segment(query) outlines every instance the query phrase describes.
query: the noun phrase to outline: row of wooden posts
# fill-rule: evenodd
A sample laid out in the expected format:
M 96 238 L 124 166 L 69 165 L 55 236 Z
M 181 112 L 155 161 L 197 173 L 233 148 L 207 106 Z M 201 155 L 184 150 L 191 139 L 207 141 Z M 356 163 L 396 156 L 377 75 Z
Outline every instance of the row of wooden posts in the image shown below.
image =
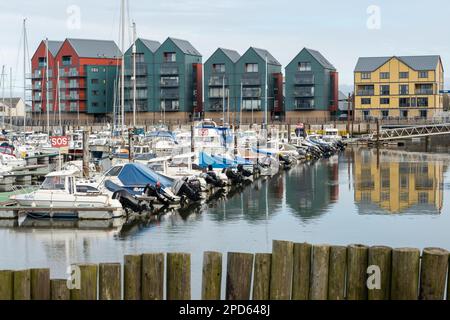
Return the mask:
M 274 240 L 272 253 L 251 254 L 247 253 L 227 253 L 225 292 L 225 300 L 367 300 L 437 300 L 450 299 L 450 285 L 446 286 L 448 275 L 449 254 L 447 250 L 436 248 L 426 248 L 421 253 L 419 249 L 411 248 L 393 249 L 389 247 L 356 245 L 343 246 L 315 245 Z M 50 279 L 50 269 L 32 269 L 17 271 L 0 271 L 0 300 L 10 299 L 21 300 L 118 300 L 122 299 L 129 300 L 191 300 L 191 255 L 186 253 L 167 253 L 167 257 L 162 253 L 124 256 L 123 273 L 121 263 L 89 264 L 79 265 L 81 276 L 80 289 L 69 290 L 65 279 Z M 205 252 L 203 259 L 201 300 L 221 300 L 223 256 L 218 252 Z M 370 274 L 370 266 L 376 266 L 380 270 L 379 289 L 368 288 L 367 281 Z

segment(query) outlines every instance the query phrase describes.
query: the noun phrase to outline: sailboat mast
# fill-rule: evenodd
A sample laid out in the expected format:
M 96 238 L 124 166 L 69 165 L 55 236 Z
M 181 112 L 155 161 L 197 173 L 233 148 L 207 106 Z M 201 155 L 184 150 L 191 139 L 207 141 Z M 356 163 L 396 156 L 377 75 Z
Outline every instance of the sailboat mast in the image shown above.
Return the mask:
M 6 113 L 5 100 L 5 65 L 3 65 L 2 68 L 1 80 L 2 88 L 2 103 L 3 107 L 2 118 L 2 129 L 4 129 L 5 123 L 5 111 Z
M 265 107 L 264 124 L 266 129 L 267 129 L 268 119 L 268 109 L 267 111 L 268 104 L 268 100 L 267 102 L 268 96 L 267 92 L 268 90 L 268 69 L 267 71 L 268 64 L 267 60 L 267 56 L 266 54 L 265 61 Z
M 11 66 L 10 71 L 10 104 L 9 115 L 9 119 L 10 129 L 12 129 L 12 118 L 11 114 L 13 105 L 13 81 L 12 76 L 13 70 Z M 16 110 L 16 117 L 17 115 L 17 108 Z
M 24 119 L 23 117 L 24 125 L 23 123 L 24 134 L 26 131 L 26 116 L 27 112 L 26 107 L 26 67 L 27 63 L 26 59 L 27 45 L 26 46 L 27 40 L 26 23 L 26 19 L 24 19 L 23 22 L 23 92 L 24 112 Z
M 49 118 L 50 120 L 49 109 L 49 105 L 50 107 L 49 100 L 49 53 L 48 42 L 48 38 L 46 38 L 46 104 L 47 124 L 47 133 L 50 137 L 50 123 Z
M 62 136 L 62 129 L 61 112 L 61 107 L 60 90 L 60 75 L 59 60 L 57 63 L 57 88 L 58 104 L 58 113 L 59 121 L 60 133 Z
M 136 56 L 137 52 L 136 43 L 136 25 L 134 21 L 133 24 L 133 48 L 132 52 L 133 56 L 133 126 L 135 129 L 136 125 L 136 84 L 137 80 L 136 71 Z
M 121 122 L 122 127 L 121 129 L 122 131 L 125 127 L 125 89 L 124 90 L 125 82 L 125 0 L 121 0 L 121 15 L 122 19 L 121 26 L 121 48 L 122 52 L 121 71 L 121 118 L 122 124 Z

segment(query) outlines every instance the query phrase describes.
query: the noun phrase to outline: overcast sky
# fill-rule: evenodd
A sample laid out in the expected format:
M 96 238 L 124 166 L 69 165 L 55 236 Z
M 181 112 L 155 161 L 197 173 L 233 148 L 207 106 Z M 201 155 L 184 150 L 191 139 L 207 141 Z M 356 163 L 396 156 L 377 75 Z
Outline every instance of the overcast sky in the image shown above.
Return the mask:
M 446 0 L 380 0 L 376 1 L 356 0 L 335 1 L 331 0 L 310 1 L 273 0 L 130 0 L 130 18 L 136 22 L 138 37 L 163 41 L 169 36 L 188 40 L 202 53 L 204 61 L 219 47 L 234 49 L 242 54 L 250 46 L 268 49 L 285 67 L 303 47 L 319 50 L 340 72 L 340 83 L 345 90 L 352 85 L 354 67 L 359 56 L 380 56 L 438 54 L 442 56 L 445 70 L 450 70 L 450 45 L 449 36 L 450 2 Z M 29 50 L 32 55 L 40 41 L 47 37 L 51 40 L 62 40 L 67 37 L 77 38 L 110 39 L 118 41 L 119 33 L 120 0 L 101 1 L 97 0 L 16 0 L 12 1 L 0 0 L 0 39 L 0 67 L 5 64 L 8 71 L 10 67 L 17 71 L 14 77 L 16 90 L 20 91 L 23 58 L 19 57 L 22 19 L 27 17 Z M 446 86 L 450 86 L 448 73 Z

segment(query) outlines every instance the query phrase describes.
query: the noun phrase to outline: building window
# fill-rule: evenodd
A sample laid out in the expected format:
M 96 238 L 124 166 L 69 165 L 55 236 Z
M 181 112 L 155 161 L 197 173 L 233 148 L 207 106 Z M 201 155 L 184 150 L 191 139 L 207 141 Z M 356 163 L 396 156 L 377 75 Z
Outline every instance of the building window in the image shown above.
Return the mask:
M 72 57 L 70 56 L 63 56 L 62 58 L 62 62 L 63 66 L 70 66 L 72 63 Z
M 254 63 L 249 63 L 245 64 L 245 72 L 250 73 L 254 73 L 258 72 L 258 64 Z
M 225 73 L 225 64 L 213 64 L 213 72 L 216 73 Z
M 136 53 L 135 55 L 136 63 L 145 63 L 145 55 L 142 53 Z
M 370 105 L 371 103 L 371 99 L 369 98 L 361 98 L 361 104 L 364 105 Z
M 242 109 L 245 110 L 259 110 L 261 105 L 261 100 L 257 99 L 245 99 L 244 101 L 243 99 L 243 104 Z
M 382 119 L 387 119 L 389 116 L 389 110 L 383 110 L 381 111 Z
M 368 110 L 363 110 L 362 112 L 364 120 L 368 120 L 368 119 L 370 116 L 370 111 Z
M 380 74 L 380 78 L 383 79 L 389 79 L 390 77 L 390 73 L 388 72 L 381 72 Z
M 406 110 L 401 110 L 400 115 L 400 117 L 405 119 L 408 118 L 408 111 Z
M 165 52 L 164 55 L 164 62 L 176 62 L 176 53 L 172 52 Z
M 417 98 L 417 106 L 420 107 L 428 107 L 428 98 Z
M 417 98 L 411 98 L 411 107 L 416 107 L 417 105 Z
M 92 90 L 92 95 L 94 96 L 98 96 L 99 95 L 99 91 L 97 90 Z
M 390 98 L 380 98 L 380 104 L 383 105 L 389 105 L 390 103 Z
M 400 85 L 399 87 L 399 91 L 400 95 L 408 95 L 409 93 L 409 86 L 407 85 Z
M 409 72 L 400 72 L 399 74 L 399 78 L 402 79 L 408 79 L 409 77 Z
M 361 73 L 361 78 L 364 79 L 371 79 L 371 73 L 365 72 L 363 73 Z
M 99 79 L 91 79 L 91 84 L 96 85 L 94 84 L 99 84 Z
M 419 74 L 419 78 L 428 78 L 428 71 L 420 71 Z
M 300 71 L 311 71 L 311 63 L 309 62 L 299 62 L 298 69 Z
M 390 95 L 390 86 L 388 85 L 381 85 L 380 88 L 380 95 Z
M 426 120 L 427 116 L 427 110 L 420 110 L 420 116 L 421 118 L 425 118 Z
M 94 67 L 95 68 L 91 68 L 91 72 L 94 73 L 98 73 L 99 71 L 99 69 Z
M 93 102 L 92 105 L 92 107 L 98 107 L 98 103 L 97 102 Z
M 38 61 L 38 65 L 40 68 L 45 67 L 46 67 L 46 57 L 40 57 Z
M 399 101 L 399 106 L 402 107 L 410 107 L 410 98 L 400 98 Z

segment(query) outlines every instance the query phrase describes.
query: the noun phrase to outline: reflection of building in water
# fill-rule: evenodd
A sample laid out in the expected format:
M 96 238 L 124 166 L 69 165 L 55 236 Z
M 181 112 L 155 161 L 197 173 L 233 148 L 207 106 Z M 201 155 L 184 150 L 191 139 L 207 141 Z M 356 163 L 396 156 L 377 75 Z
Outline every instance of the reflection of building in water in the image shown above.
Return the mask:
M 355 203 L 364 204 L 363 209 L 374 210 L 366 204 L 375 204 L 383 210 L 393 213 L 425 213 L 429 210 L 434 213 L 440 213 L 443 203 L 443 178 L 444 166 L 442 161 L 425 161 L 423 153 L 415 155 L 404 152 L 382 150 L 377 161 L 376 150 L 360 150 L 355 153 L 354 169 L 355 193 Z M 363 212 L 369 214 L 374 212 Z

